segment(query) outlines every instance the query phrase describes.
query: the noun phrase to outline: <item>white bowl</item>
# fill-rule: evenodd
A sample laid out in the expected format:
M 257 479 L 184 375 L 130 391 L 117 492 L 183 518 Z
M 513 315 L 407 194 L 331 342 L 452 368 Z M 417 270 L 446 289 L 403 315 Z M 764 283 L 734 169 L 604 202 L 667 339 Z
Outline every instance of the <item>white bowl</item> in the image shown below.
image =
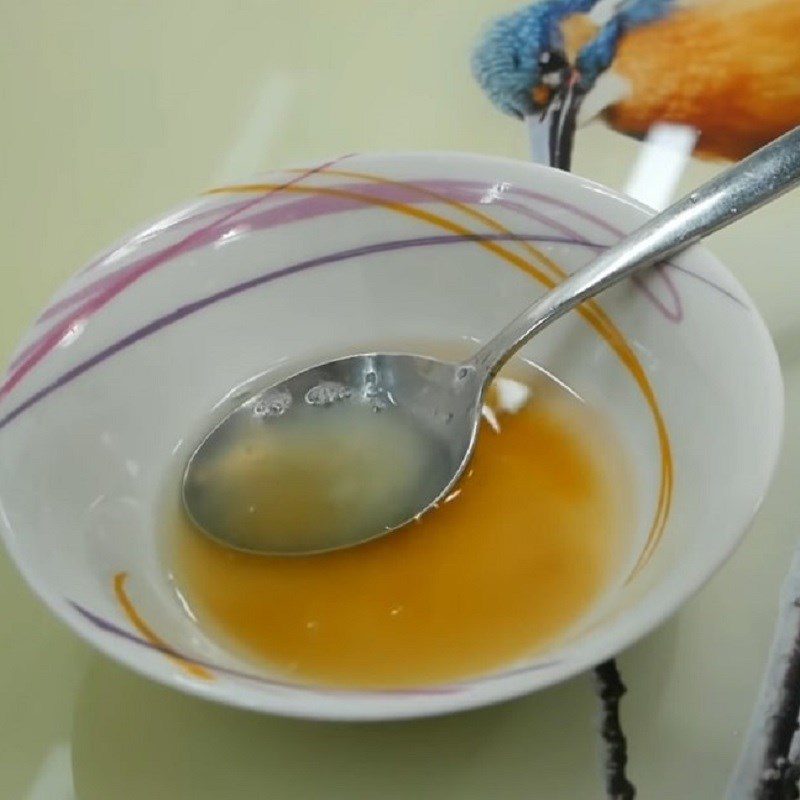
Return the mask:
M 264 371 L 293 369 L 333 355 L 428 341 L 483 341 L 543 291 L 560 269 L 572 271 L 647 218 L 649 212 L 606 188 L 565 173 L 507 159 L 439 153 L 351 156 L 306 169 L 274 171 L 253 184 L 205 195 L 132 234 L 68 282 L 25 338 L 0 392 L 0 516 L 3 539 L 21 572 L 52 611 L 99 650 L 155 680 L 203 697 L 260 711 L 321 718 L 370 719 L 430 715 L 507 699 L 558 682 L 616 653 L 659 624 L 704 583 L 733 551 L 759 506 L 777 461 L 782 425 L 782 386 L 775 350 L 759 315 L 735 278 L 706 250 L 695 248 L 642 279 L 616 288 L 599 299 L 611 322 L 602 334 L 575 312 L 530 342 L 524 353 L 608 414 L 631 452 L 638 485 L 637 541 L 618 583 L 574 636 L 551 651 L 473 681 L 401 691 L 345 691 L 299 685 L 260 673 L 211 641 L 184 611 L 165 577 L 158 546 L 160 499 L 211 407 Z

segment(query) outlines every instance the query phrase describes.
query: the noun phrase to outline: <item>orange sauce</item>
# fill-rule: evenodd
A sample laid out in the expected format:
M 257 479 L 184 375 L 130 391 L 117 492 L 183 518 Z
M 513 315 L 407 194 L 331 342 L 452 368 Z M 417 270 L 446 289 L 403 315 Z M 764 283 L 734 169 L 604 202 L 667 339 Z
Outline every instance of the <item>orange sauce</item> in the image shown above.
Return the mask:
M 495 412 L 496 426 L 484 422 L 471 468 L 450 500 L 403 531 L 348 550 L 307 557 L 267 557 L 231 551 L 202 536 L 181 513 L 169 519 L 174 546 L 171 568 L 178 588 L 205 629 L 234 650 L 286 677 L 335 686 L 370 688 L 403 687 L 451 681 L 481 674 L 546 648 L 573 630 L 617 576 L 630 522 L 630 486 L 621 452 L 596 412 L 558 393 L 537 391 L 536 400 L 514 413 Z

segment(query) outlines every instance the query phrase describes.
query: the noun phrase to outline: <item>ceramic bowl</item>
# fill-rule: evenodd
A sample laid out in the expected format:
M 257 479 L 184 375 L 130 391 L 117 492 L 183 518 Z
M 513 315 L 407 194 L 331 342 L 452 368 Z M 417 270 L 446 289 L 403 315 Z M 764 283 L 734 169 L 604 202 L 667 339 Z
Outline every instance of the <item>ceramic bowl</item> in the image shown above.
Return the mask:
M 483 342 L 539 294 L 644 221 L 650 212 L 611 190 L 563 172 L 501 158 L 439 153 L 350 156 L 305 168 L 277 170 L 247 184 L 218 188 L 136 231 L 88 265 L 63 287 L 26 335 L 0 389 L 0 528 L 11 557 L 40 598 L 80 636 L 114 659 L 157 681 L 202 697 L 254 710 L 315 718 L 378 719 L 436 714 L 504 700 L 563 680 L 618 652 L 662 622 L 708 579 L 736 547 L 764 496 L 778 456 L 782 422 L 782 386 L 775 350 L 760 316 L 738 282 L 711 254 L 699 247 L 599 298 L 602 313 L 572 314 L 533 339 L 523 353 L 607 414 L 631 455 L 637 500 L 635 540 L 617 582 L 573 635 L 548 651 L 471 681 L 393 691 L 346 691 L 298 684 L 263 672 L 226 651 L 197 627 L 170 586 L 160 554 L 159 517 L 163 495 L 213 408 L 219 413 L 264 374 L 296 369 L 331 356 L 424 342 Z

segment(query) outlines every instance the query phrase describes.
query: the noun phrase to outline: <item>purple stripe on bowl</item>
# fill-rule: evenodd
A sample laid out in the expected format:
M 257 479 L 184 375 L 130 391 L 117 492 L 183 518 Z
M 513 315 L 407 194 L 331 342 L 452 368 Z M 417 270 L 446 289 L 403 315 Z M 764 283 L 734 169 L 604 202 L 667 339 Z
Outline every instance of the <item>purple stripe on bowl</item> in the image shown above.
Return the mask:
M 160 265 L 184 253 L 215 240 L 216 234 L 209 239 L 209 231 L 214 231 L 219 224 L 231 222 L 242 210 L 255 206 L 265 199 L 295 184 L 341 160 L 337 159 L 317 166 L 296 175 L 290 180 L 252 198 L 241 208 L 228 210 L 221 220 L 191 232 L 182 239 L 155 253 L 141 259 L 125 271 L 118 272 L 120 281 L 88 298 L 80 307 L 48 329 L 28 350 L 27 354 L 7 376 L 0 388 L 0 399 L 7 395 L 41 359 L 47 356 L 70 330 L 73 325 L 88 318 L 113 299 L 123 290 Z
M 583 241 L 587 241 L 578 231 L 521 203 L 505 200 L 506 195 L 532 199 L 574 214 L 597 225 L 619 237 L 621 231 L 592 214 L 583 211 L 575 206 L 540 193 L 529 192 L 507 184 L 491 185 L 475 182 L 448 180 L 432 180 L 413 182 L 358 182 L 333 184 L 323 187 L 327 190 L 353 193 L 382 202 L 414 204 L 438 202 L 435 194 L 452 203 L 486 205 L 487 192 L 491 192 L 491 204 L 513 210 L 529 219 L 535 220 L 552 230 Z M 319 194 L 284 202 L 276 209 L 268 209 L 239 220 L 239 224 L 254 230 L 263 230 L 330 214 L 370 207 L 364 200 L 329 194 Z M 178 255 L 214 241 L 226 233 L 232 212 L 237 215 L 252 205 L 252 201 L 239 201 L 221 209 L 215 208 L 212 212 L 227 212 L 202 230 L 202 239 L 193 239 Z M 73 295 L 63 299 L 44 311 L 40 319 L 45 319 L 79 299 L 92 293 L 92 286 L 98 290 L 121 279 L 125 274 L 136 270 L 141 261 L 137 261 L 80 289 Z M 200 212 L 183 220 L 179 224 L 204 218 L 208 212 Z M 261 200 L 276 200 L 274 189 L 272 194 L 260 195 Z M 160 256 L 171 248 L 165 248 L 161 251 L 148 255 L 147 259 Z
M 68 601 L 75 610 L 95 626 L 106 632 L 120 637 L 128 641 L 164 655 L 206 668 L 220 674 L 250 681 L 276 688 L 308 690 L 328 694 L 351 694 L 355 693 L 384 694 L 446 694 L 458 690 L 454 687 L 386 690 L 374 691 L 328 689 L 264 677 L 251 673 L 226 667 L 181 653 L 170 647 L 164 647 L 139 636 L 92 612 L 74 601 Z
M 180 251 L 173 254 L 171 245 L 134 261 L 110 274 L 101 277 L 52 305 L 38 318 L 43 321 L 72 306 L 79 300 L 116 285 L 124 288 L 126 276 L 137 272 L 147 262 L 157 258 L 159 266 L 169 260 L 215 242 L 230 231 L 231 220 L 252 205 L 252 201 L 240 202 L 221 208 L 224 213 L 201 230 L 202 236 L 192 236 L 183 242 Z M 415 183 L 357 183 L 335 184 L 323 188 L 333 191 L 350 192 L 381 202 L 416 204 L 443 202 L 429 193 L 437 189 L 447 201 L 465 204 L 480 204 L 487 188 L 479 183 L 464 189 L 459 181 L 432 181 Z M 237 220 L 237 227 L 261 231 L 336 213 L 376 208 L 363 199 L 321 193 L 284 202 L 276 208 L 269 208 Z M 549 229 L 584 241 L 578 232 L 544 214 L 532 210 L 519 203 L 497 200 L 497 204 L 516 211 L 527 218 L 538 221 Z M 260 196 L 261 201 L 283 199 L 273 194 Z M 206 215 L 199 213 L 185 220 L 195 221 Z
M 324 265 L 335 263 L 361 256 L 416 247 L 459 244 L 467 242 L 490 241 L 527 241 L 576 244 L 566 238 L 510 234 L 476 234 L 472 235 L 445 235 L 390 241 L 367 245 L 303 261 L 232 286 L 201 299 L 181 306 L 141 327 L 70 369 L 38 391 L 0 418 L 0 431 L 26 411 L 66 384 L 125 349 L 182 319 L 216 303 L 286 276 Z M 603 245 L 596 245 L 597 249 L 602 249 Z M 581 242 L 577 244 L 588 246 Z
M 212 662 L 188 656 L 172 648 L 161 646 L 135 634 L 102 617 L 73 601 L 68 601 L 71 607 L 87 620 L 101 630 L 153 651 L 200 666 L 226 676 L 243 679 L 274 688 L 310 691 L 328 695 L 365 695 L 375 696 L 444 695 L 456 693 L 482 683 L 539 671 L 558 664 L 561 660 L 555 659 L 515 668 L 498 673 L 458 683 L 439 686 L 402 689 L 371 690 L 367 689 L 335 689 L 278 680 L 243 671 L 221 666 Z
M 246 206 L 249 200 L 237 200 L 233 202 L 222 203 L 212 208 L 205 208 L 186 215 L 186 210 L 175 211 L 171 216 L 164 216 L 155 223 L 102 253 L 77 273 L 79 275 L 87 274 L 102 266 L 122 248 L 126 248 L 173 229 L 199 220 L 218 212 L 223 212 L 239 206 Z M 260 174 L 265 178 L 270 175 L 277 175 L 287 173 L 286 169 L 271 170 Z M 338 158 L 330 163 L 336 163 L 350 157 L 355 154 L 349 154 Z
M 94 263 L 98 266 L 107 261 L 121 250 L 141 246 L 151 239 L 187 225 L 205 220 L 216 214 L 219 218 L 213 222 L 218 222 L 232 211 L 236 213 L 245 209 L 250 204 L 250 199 L 204 209 L 178 219 L 164 226 L 154 226 L 125 241 L 103 255 Z M 37 324 L 43 322 L 72 307 L 80 300 L 88 297 L 98 291 L 112 285 L 131 268 L 132 264 L 127 264 L 93 280 L 61 299 L 54 302 L 45 309 L 36 320 Z
M 322 188 L 333 191 L 357 193 L 359 198 L 327 194 L 312 195 L 283 203 L 277 208 L 270 208 L 237 220 L 237 227 L 260 230 L 325 215 L 370 207 L 370 201 L 396 203 L 425 203 L 441 201 L 465 204 L 496 204 L 573 238 L 576 243 L 590 243 L 577 230 L 507 197 L 520 197 L 551 205 L 573 214 L 619 237 L 622 231 L 598 217 L 575 206 L 540 193 L 528 191 L 511 185 L 449 180 L 431 180 L 416 182 L 372 182 L 333 184 Z M 54 348 L 72 324 L 89 317 L 139 278 L 179 256 L 217 241 L 229 232 L 232 220 L 253 205 L 275 200 L 279 189 L 271 189 L 255 198 L 213 209 L 213 213 L 224 212 L 221 217 L 188 235 L 185 239 L 139 259 L 84 287 L 45 310 L 39 320 L 43 321 L 63 310 L 74 309 L 70 317 L 62 320 L 27 346 L 11 363 L 9 376 L 0 390 L 0 399 L 31 369 Z M 683 315 L 681 297 L 667 272 L 655 270 L 647 280 L 635 275 L 633 282 L 665 317 L 678 323 Z M 661 298 L 653 289 L 656 282 L 663 284 L 666 296 Z M 205 216 L 205 212 L 199 212 L 183 221 L 196 220 Z M 312 171 L 297 176 L 294 182 L 310 175 Z M 73 308 L 83 298 L 87 302 L 78 309 Z M 330 165 L 315 168 L 318 172 Z M 291 181 L 278 188 L 287 188 Z
M 404 203 L 434 203 L 438 200 L 431 193 L 440 194 L 446 201 L 470 205 L 497 205 L 541 224 L 547 228 L 586 244 L 591 242 L 575 229 L 521 203 L 505 199 L 510 196 L 531 199 L 574 214 L 612 234 L 617 239 L 623 235 L 622 231 L 599 217 L 570 204 L 542 194 L 503 184 L 493 186 L 477 182 L 446 180 L 432 180 L 413 183 L 396 182 L 388 183 L 355 183 L 333 184 L 323 188 L 335 191 L 352 192 L 381 202 Z M 316 217 L 371 207 L 364 200 L 333 195 L 321 194 L 283 202 L 278 208 L 270 208 L 240 219 L 237 224 L 252 230 L 264 230 L 290 223 L 309 220 Z M 42 320 L 78 299 L 92 294 L 92 285 L 98 290 L 121 279 L 127 272 L 136 270 L 140 263 L 136 261 L 65 298 L 43 313 Z M 228 231 L 230 220 L 228 214 L 203 229 L 203 237 L 192 241 L 178 255 L 214 242 Z M 646 295 L 665 313 L 673 319 L 680 316 L 678 293 L 666 275 L 660 277 L 677 309 L 671 309 L 651 291 L 645 290 Z M 237 214 L 247 208 L 232 203 L 226 210 L 236 209 Z M 493 190 L 490 203 L 484 202 L 488 192 Z M 161 254 L 156 252 L 146 258 L 152 258 Z M 202 217 L 202 212 L 190 219 Z

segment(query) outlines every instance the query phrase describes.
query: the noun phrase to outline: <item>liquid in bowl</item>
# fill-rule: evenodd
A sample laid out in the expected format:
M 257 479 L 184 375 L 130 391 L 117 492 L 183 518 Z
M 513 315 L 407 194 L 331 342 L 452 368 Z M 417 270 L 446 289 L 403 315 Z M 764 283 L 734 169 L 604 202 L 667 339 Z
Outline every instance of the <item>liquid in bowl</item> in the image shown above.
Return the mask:
M 404 688 L 453 682 L 484 674 L 546 650 L 575 632 L 618 579 L 630 544 L 634 490 L 626 455 L 608 420 L 556 382 L 528 372 L 523 381 L 499 380 L 489 394 L 475 454 L 469 470 L 445 503 L 403 530 L 350 549 L 301 557 L 267 556 L 234 551 L 207 538 L 193 526 L 176 501 L 170 503 L 165 519 L 169 574 L 200 626 L 223 646 L 266 671 L 302 683 L 364 689 Z

